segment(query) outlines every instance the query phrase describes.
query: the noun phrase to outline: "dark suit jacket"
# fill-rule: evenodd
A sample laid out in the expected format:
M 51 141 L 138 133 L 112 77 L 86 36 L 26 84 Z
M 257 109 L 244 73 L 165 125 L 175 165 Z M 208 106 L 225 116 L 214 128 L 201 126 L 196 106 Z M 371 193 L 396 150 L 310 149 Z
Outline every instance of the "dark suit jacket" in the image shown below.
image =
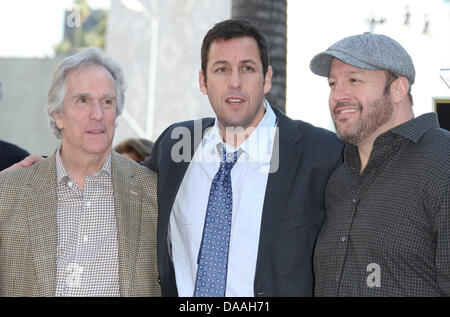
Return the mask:
M 29 155 L 29 153 L 28 152 L 13 144 L 0 140 L 0 171 L 7 168 L 16 163 L 19 162 Z
M 257 262 L 254 283 L 254 296 L 312 296 L 313 288 L 312 255 L 315 241 L 324 217 L 324 188 L 331 173 L 341 164 L 342 144 L 333 133 L 301 121 L 294 121 L 274 108 L 278 121 L 279 145 L 279 169 L 274 173 L 269 174 L 263 209 Z M 158 182 L 159 215 L 158 224 L 158 262 L 163 296 L 177 296 L 175 277 L 168 237 L 168 227 L 171 210 L 178 190 L 190 162 L 175 162 L 171 155 L 172 149 L 192 157 L 203 136 L 194 135 L 194 120 L 172 125 L 164 131 L 155 143 L 151 158 L 145 161 L 145 165 L 159 173 Z M 180 140 L 187 137 L 184 132 L 190 131 L 190 147 L 180 148 Z M 202 131 L 214 124 L 214 118 L 202 119 Z M 175 129 L 174 137 L 170 136 Z

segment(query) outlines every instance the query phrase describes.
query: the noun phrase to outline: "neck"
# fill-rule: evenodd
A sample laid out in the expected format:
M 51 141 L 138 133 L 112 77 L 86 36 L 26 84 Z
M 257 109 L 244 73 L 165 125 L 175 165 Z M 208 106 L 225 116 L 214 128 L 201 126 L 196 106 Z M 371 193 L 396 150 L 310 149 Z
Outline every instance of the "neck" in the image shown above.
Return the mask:
M 227 127 L 223 126 L 219 120 L 219 126 L 223 141 L 228 144 L 234 147 L 237 147 L 244 143 L 253 132 L 259 124 L 264 117 L 266 112 L 264 101 L 260 109 L 250 124 L 246 127 L 242 127 L 240 126 L 236 127 L 230 126 L 232 127 Z
M 101 155 L 95 155 L 87 156 L 78 155 L 65 151 L 62 145 L 60 154 L 62 162 L 66 171 L 72 179 L 74 179 L 77 183 L 78 187 L 82 190 L 84 189 L 84 184 L 85 178 L 89 175 L 94 173 L 100 170 L 108 157 L 111 151 L 105 153 Z
M 236 128 L 232 127 L 224 128 L 221 127 L 220 129 L 222 136 L 224 142 L 234 147 L 237 147 L 244 143 L 245 141 L 251 134 L 255 129 L 255 127 L 241 128 L 240 127 Z
M 357 145 L 360 158 L 361 166 L 360 174 L 362 174 L 364 170 L 368 163 L 373 147 L 374 142 L 379 135 L 389 130 L 414 118 L 414 115 L 411 107 L 405 107 L 404 110 L 395 114 L 394 119 L 379 127 L 374 133 L 364 140 Z

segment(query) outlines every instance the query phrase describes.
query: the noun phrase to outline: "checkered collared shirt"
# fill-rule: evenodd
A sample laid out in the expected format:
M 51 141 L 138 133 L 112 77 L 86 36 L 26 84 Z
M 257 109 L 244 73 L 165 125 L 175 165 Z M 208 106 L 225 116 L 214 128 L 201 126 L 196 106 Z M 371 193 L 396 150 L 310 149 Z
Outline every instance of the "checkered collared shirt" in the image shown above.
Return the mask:
M 439 128 L 436 114 L 426 114 L 396 127 L 378 136 L 373 146 L 369 162 L 361 175 L 358 149 L 352 145 L 347 145 L 344 153 L 345 163 L 332 174 L 326 188 L 326 217 L 316 244 L 314 256 L 315 284 L 315 296 L 450 296 L 450 133 Z
M 113 188 L 111 176 L 111 154 L 98 172 L 86 176 L 84 190 L 80 190 L 76 183 L 67 173 L 62 163 L 58 148 L 56 156 L 58 206 L 57 211 L 58 241 L 57 258 L 56 296 L 119 296 L 118 250 L 116 220 L 115 218 Z

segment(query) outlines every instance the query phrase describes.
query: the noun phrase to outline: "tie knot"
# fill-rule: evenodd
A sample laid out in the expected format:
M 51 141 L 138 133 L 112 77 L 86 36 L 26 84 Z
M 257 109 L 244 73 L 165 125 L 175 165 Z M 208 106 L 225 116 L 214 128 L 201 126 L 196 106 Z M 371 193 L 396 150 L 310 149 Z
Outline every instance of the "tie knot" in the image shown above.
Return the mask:
M 225 168 L 231 170 L 237 161 L 239 154 L 239 150 L 232 152 L 228 152 L 228 154 L 223 146 L 222 149 L 222 158 L 221 165 L 223 164 Z

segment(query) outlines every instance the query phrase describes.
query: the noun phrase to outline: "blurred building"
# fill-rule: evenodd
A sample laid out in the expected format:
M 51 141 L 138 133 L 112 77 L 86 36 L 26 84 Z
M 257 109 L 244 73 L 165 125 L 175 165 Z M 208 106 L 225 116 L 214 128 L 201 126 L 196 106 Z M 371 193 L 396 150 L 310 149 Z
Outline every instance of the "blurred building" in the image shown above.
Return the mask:
M 50 85 L 52 73 L 57 64 L 64 56 L 60 56 L 53 58 L 0 58 L 0 80 L 2 84 L 3 96 L 0 102 L 0 139 L 13 143 L 25 149 L 31 153 L 42 155 L 49 155 L 56 147 L 59 142 L 50 132 L 47 122 L 47 118 L 45 112 L 45 104 L 48 90 Z
M 164 129 L 172 123 L 213 115 L 207 96 L 203 95 L 199 90 L 198 75 L 200 68 L 200 49 L 203 38 L 208 30 L 216 23 L 230 17 L 231 13 L 231 0 L 163 0 L 121 1 L 112 1 L 108 21 L 106 44 L 106 53 L 122 64 L 128 84 L 126 95 L 126 111 L 119 121 L 114 144 L 130 137 L 146 138 L 154 141 Z

